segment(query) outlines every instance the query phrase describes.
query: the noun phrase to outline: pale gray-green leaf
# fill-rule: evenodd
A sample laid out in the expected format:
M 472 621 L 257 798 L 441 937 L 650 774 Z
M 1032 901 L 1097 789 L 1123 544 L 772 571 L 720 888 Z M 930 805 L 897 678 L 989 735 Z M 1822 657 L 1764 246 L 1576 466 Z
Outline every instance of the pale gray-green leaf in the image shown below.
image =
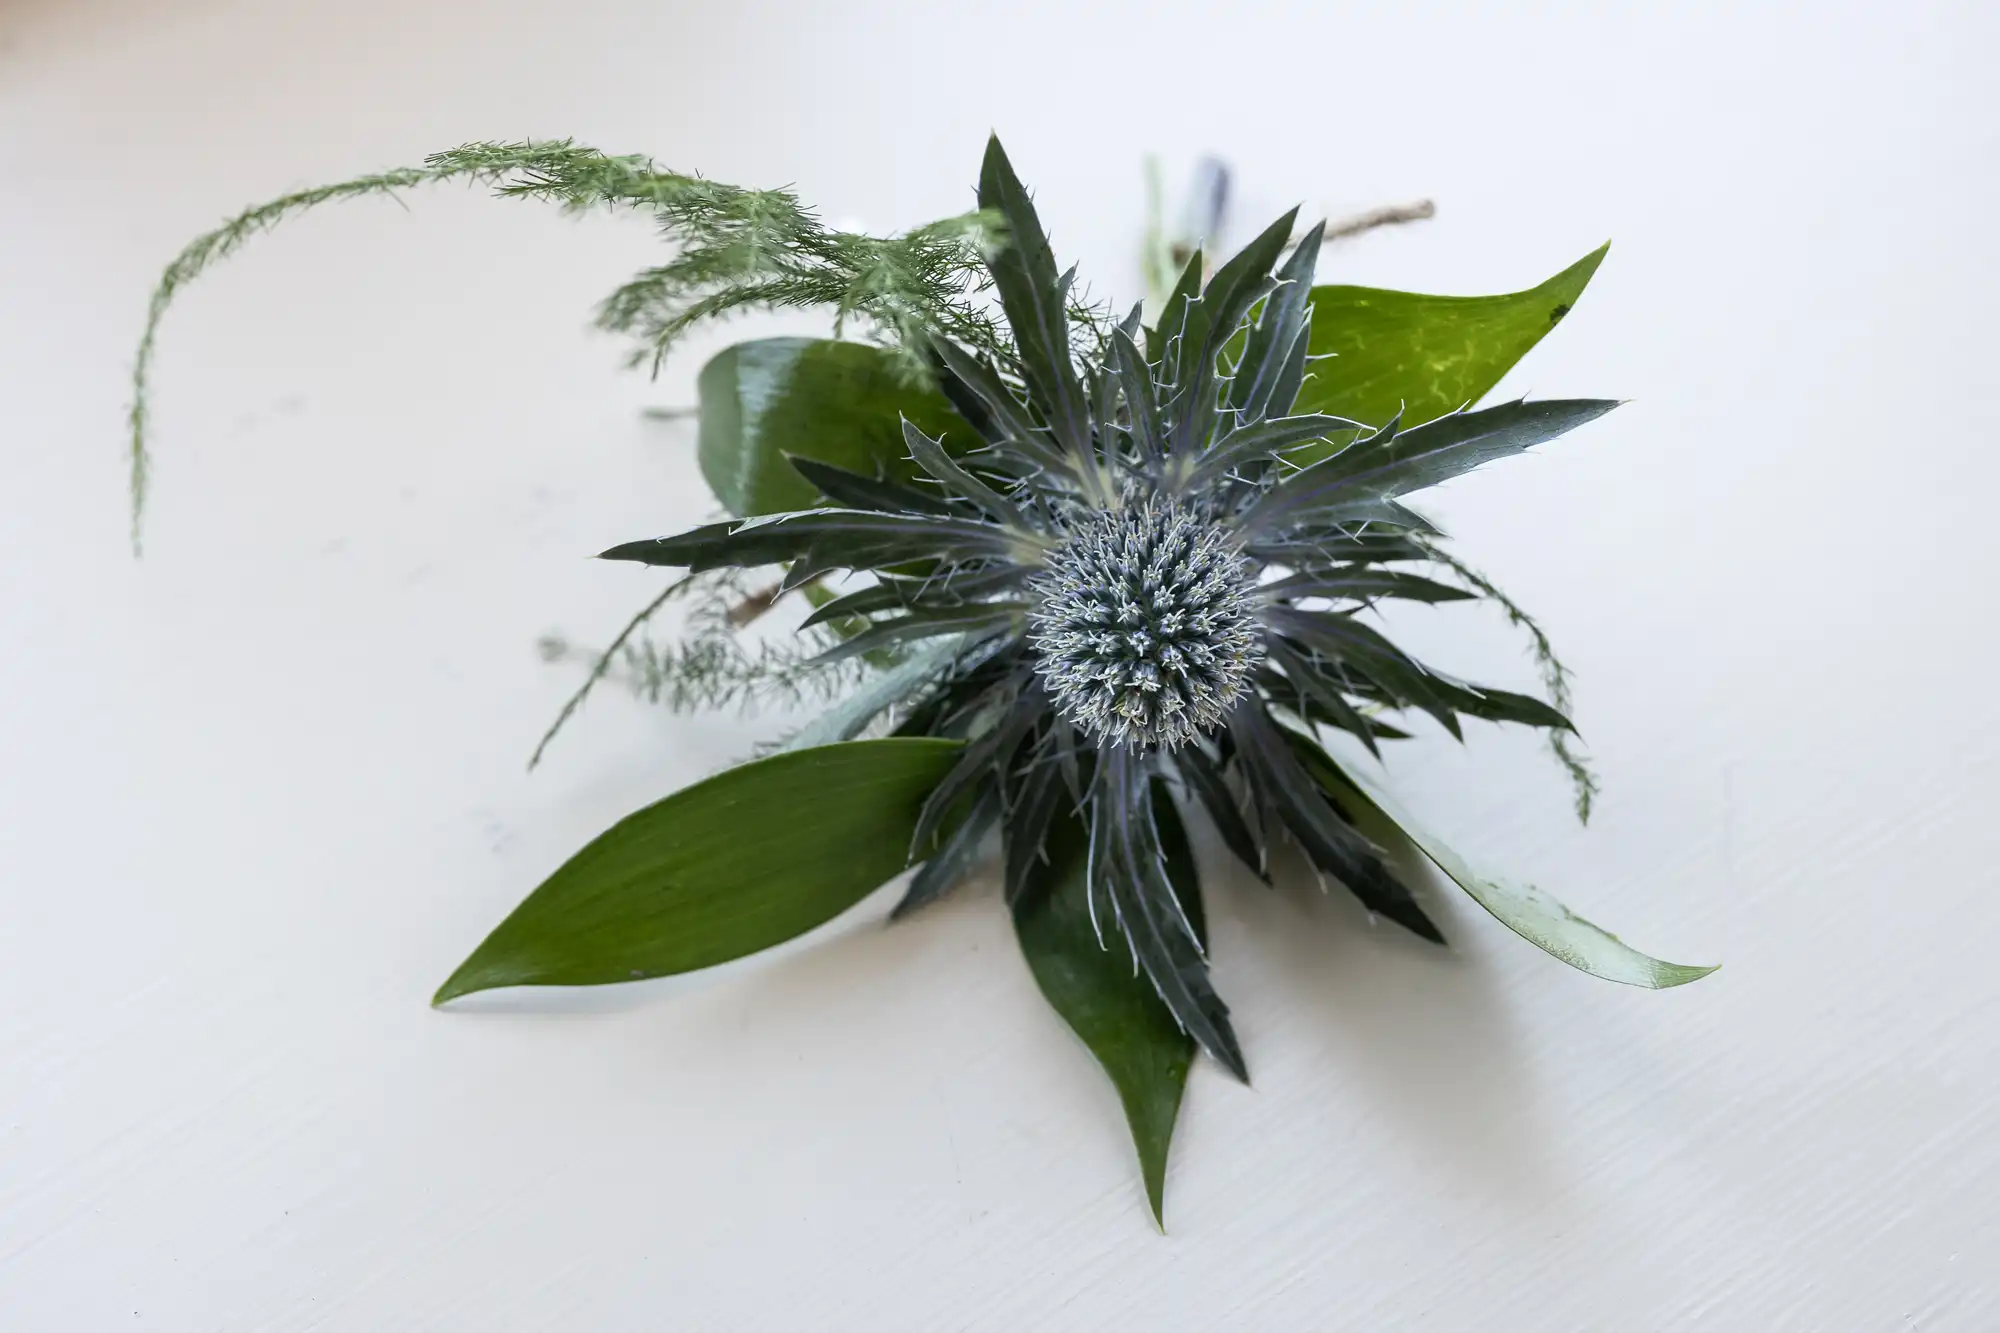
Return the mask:
M 1646 955 L 1571 911 L 1554 897 L 1532 885 L 1507 883 L 1478 875 L 1444 843 L 1417 824 L 1378 783 L 1345 766 L 1337 778 L 1345 778 L 1346 795 L 1369 804 L 1404 833 L 1436 866 L 1493 916 L 1523 938 L 1574 968 L 1607 980 L 1647 988 L 1662 989 L 1686 984 L 1714 972 L 1717 967 L 1673 964 Z

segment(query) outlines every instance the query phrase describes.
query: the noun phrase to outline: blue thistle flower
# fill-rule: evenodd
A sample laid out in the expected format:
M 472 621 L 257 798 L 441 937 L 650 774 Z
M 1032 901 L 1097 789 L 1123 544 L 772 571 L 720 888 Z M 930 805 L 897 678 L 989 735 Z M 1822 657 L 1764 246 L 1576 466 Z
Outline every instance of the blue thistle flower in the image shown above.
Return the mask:
M 1034 668 L 1059 712 L 1098 743 L 1173 750 L 1213 732 L 1248 689 L 1264 653 L 1256 622 L 1255 567 L 1226 528 L 1187 503 L 1147 496 L 1108 510 L 1088 510 L 1026 586 L 1032 600 L 1028 618 Z
M 1225 1006 L 1209 980 L 1205 948 L 1170 879 L 1158 802 L 1169 779 L 1207 812 L 1229 850 L 1265 877 L 1271 843 L 1286 837 L 1372 911 L 1440 943 L 1442 933 L 1316 777 L 1332 765 L 1313 734 L 1322 726 L 1350 732 L 1369 748 L 1403 733 L 1383 716 L 1420 711 L 1458 735 L 1461 715 L 1567 730 L 1567 718 L 1538 699 L 1459 682 L 1414 660 L 1357 616 L 1381 599 L 1450 600 L 1472 595 L 1397 566 L 1432 562 L 1435 532 L 1401 497 L 1567 432 L 1616 405 L 1600 400 L 1516 402 L 1409 426 L 1291 412 L 1308 372 L 1309 295 L 1319 229 L 1291 246 L 1295 214 L 1284 215 L 1204 282 L 1198 253 L 1153 328 L 1143 328 L 1139 309 L 1117 324 L 1075 309 L 1028 195 L 995 140 L 982 169 L 980 205 L 1005 219 L 1009 242 L 986 261 L 1014 340 L 1011 355 L 981 356 L 938 334 L 929 348 L 940 386 L 968 426 L 962 449 L 903 424 L 919 485 L 794 459 L 827 507 L 618 546 L 605 557 L 692 569 L 785 564 L 787 589 L 834 571 L 872 572 L 874 584 L 824 604 L 807 623 L 869 618 L 832 656 L 927 643 L 819 728 L 850 737 L 885 710 L 900 708 L 900 732 L 963 739 L 961 759 L 929 797 L 912 846 L 927 856 L 896 912 L 907 913 L 962 880 L 985 834 L 1000 829 L 1008 896 L 1048 890 L 1037 870 L 1053 830 L 1074 811 L 1087 823 L 1089 905 L 1106 945 L 1119 938 L 1185 1030 L 1234 1074 L 1248 1076 Z

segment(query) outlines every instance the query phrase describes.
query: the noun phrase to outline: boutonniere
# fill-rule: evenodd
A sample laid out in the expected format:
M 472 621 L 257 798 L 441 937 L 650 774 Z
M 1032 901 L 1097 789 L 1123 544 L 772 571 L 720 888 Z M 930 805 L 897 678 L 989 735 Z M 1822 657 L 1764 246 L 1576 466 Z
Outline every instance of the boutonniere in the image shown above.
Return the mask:
M 673 580 L 596 663 L 592 683 L 621 659 L 640 625 L 677 596 L 726 599 L 713 639 L 793 595 L 810 603 L 791 651 L 688 654 L 661 668 L 697 701 L 772 678 L 816 682 L 824 707 L 780 748 L 635 811 L 561 865 L 449 975 L 437 1002 L 500 986 L 610 984 L 703 968 L 770 947 L 823 923 L 914 866 L 891 918 L 907 916 L 966 884 L 998 843 L 1000 896 L 1040 990 L 1104 1066 L 1124 1102 L 1156 1220 L 1170 1139 L 1189 1066 L 1199 1051 L 1242 1080 L 1250 1065 L 1210 974 L 1203 894 L 1186 826 L 1206 820 L 1221 847 L 1277 892 L 1348 891 L 1372 913 L 1439 945 L 1445 939 L 1389 852 L 1410 844 L 1503 924 L 1564 963 L 1610 980 L 1660 989 L 1707 973 L 1642 955 L 1538 891 L 1481 877 L 1401 813 L 1367 768 L 1393 742 L 1431 725 L 1461 736 L 1468 719 L 1543 730 L 1587 809 L 1593 783 L 1573 748 L 1565 678 L 1539 628 L 1450 548 L 1412 501 L 1427 488 L 1589 426 L 1617 403 L 1584 397 L 1473 405 L 1573 306 L 1603 251 L 1524 293 L 1452 299 L 1313 283 L 1322 236 L 1287 213 L 1220 264 L 1195 251 L 1156 310 L 1094 305 L 1055 257 L 1029 194 L 996 139 L 984 154 L 976 212 L 884 239 L 829 229 L 788 192 L 741 189 L 564 143 L 468 145 L 403 170 L 300 193 L 249 211 L 188 247 L 161 279 L 139 353 L 131 426 L 135 525 L 147 484 L 145 381 L 159 319 L 180 286 L 258 231 L 318 203 L 457 179 L 574 209 L 605 207 L 649 214 L 673 251 L 605 301 L 599 323 L 639 339 L 639 359 L 657 365 L 689 327 L 743 309 L 815 306 L 835 312 L 838 338 L 747 341 L 723 352 L 701 373 L 700 461 L 729 517 L 688 531 L 616 541 L 602 558 L 672 571 Z M 1464 681 L 1413 657 L 1370 620 L 1384 601 L 1443 604 L 1490 599 L 1533 636 L 1547 698 Z M 1318 879 L 1289 884 L 1275 853 L 1288 843 Z

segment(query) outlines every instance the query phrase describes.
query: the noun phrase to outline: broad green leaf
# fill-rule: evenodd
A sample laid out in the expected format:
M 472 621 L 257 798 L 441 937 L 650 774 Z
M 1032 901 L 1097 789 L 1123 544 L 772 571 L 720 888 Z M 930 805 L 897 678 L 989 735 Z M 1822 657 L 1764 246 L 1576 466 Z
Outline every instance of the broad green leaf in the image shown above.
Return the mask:
M 1379 426 L 1402 411 L 1405 429 L 1477 402 L 1572 308 L 1609 248 L 1607 244 L 1538 286 L 1522 292 L 1484 297 L 1445 297 L 1350 286 L 1314 287 L 1309 354 L 1332 359 L 1311 362 L 1311 373 L 1290 412 L 1339 415 Z M 1292 457 L 1302 463 L 1312 455 L 1303 451 Z
M 1478 876 L 1450 848 L 1416 824 L 1377 783 L 1321 755 L 1325 762 L 1312 764 L 1315 776 L 1335 799 L 1349 803 L 1357 822 L 1368 832 L 1398 831 L 1502 924 L 1562 962 L 1603 979 L 1646 988 L 1662 989 L 1689 983 L 1711 973 L 1717 967 L 1673 964 L 1647 956 L 1571 911 L 1553 897 L 1534 886 L 1510 884 Z
M 1143 973 L 1134 968 L 1129 947 L 1106 911 L 1094 926 L 1086 896 L 1087 830 L 1078 816 L 1065 811 L 1052 822 L 1045 844 L 1049 860 L 1033 865 L 1013 906 L 1014 923 L 1023 952 L 1041 991 L 1109 1075 L 1121 1099 L 1140 1160 L 1145 1189 L 1156 1222 L 1163 1227 L 1163 1191 L 1169 1148 L 1196 1042 L 1183 1031 Z M 1155 787 L 1154 808 L 1170 878 L 1197 933 L 1206 935 L 1198 879 L 1183 829 L 1170 801 Z
M 766 949 L 818 926 L 853 905 L 904 868 L 920 810 L 928 793 L 952 767 L 962 746 L 956 741 L 892 737 L 793 751 L 739 766 L 676 793 L 624 819 L 577 853 L 515 909 L 439 989 L 433 1003 L 500 986 L 605 984 L 697 970 Z
M 861 343 L 786 337 L 749 341 L 728 347 L 705 365 L 699 375 L 699 460 L 705 478 L 728 511 L 743 516 L 805 509 L 818 498 L 814 489 L 787 461 L 787 454 L 818 460 L 864 475 L 913 476 L 899 420 L 904 415 L 935 437 L 948 432 L 953 449 L 971 445 L 971 432 L 936 389 L 910 386 L 886 350 Z

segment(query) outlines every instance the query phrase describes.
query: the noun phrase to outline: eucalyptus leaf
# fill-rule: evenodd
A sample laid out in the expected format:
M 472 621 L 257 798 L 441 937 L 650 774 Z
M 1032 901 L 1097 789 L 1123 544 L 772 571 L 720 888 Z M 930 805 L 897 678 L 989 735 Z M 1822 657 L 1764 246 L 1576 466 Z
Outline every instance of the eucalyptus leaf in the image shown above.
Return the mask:
M 737 343 L 712 358 L 699 373 L 699 461 L 703 474 L 721 503 L 733 514 L 746 516 L 804 509 L 816 502 L 817 491 L 788 461 L 787 454 L 819 461 L 856 473 L 907 479 L 915 475 L 902 435 L 901 418 L 906 417 L 934 437 L 949 433 L 954 449 L 970 446 L 973 433 L 936 388 L 910 384 L 908 368 L 891 351 L 871 345 L 833 340 L 781 337 Z
M 812 929 L 852 906 L 904 868 L 923 800 L 958 759 L 960 743 L 930 738 L 888 738 L 793 751 L 745 764 L 675 793 L 617 823 L 566 862 L 508 916 L 438 990 L 434 1003 L 501 986 L 606 984 L 692 971 L 761 951 Z
M 1446 297 L 1351 286 L 1313 287 L 1309 352 L 1316 360 L 1291 412 L 1324 413 L 1380 424 L 1401 412 L 1408 428 L 1477 402 L 1571 310 L 1609 249 L 1606 244 L 1535 288 L 1509 294 L 1478 297 Z
M 1357 820 L 1369 824 L 1368 815 L 1400 832 L 1449 878 L 1509 929 L 1569 966 L 1607 980 L 1652 989 L 1664 989 L 1696 981 L 1718 967 L 1673 964 L 1645 955 L 1573 912 L 1549 894 L 1530 884 L 1512 884 L 1479 876 L 1445 844 L 1418 825 L 1378 784 L 1360 773 L 1323 756 L 1324 762 L 1311 764 L 1315 777 L 1336 799 L 1351 803 Z
M 1034 862 L 1026 873 L 1023 891 L 1013 900 L 1013 920 L 1022 950 L 1041 992 L 1102 1065 L 1121 1098 L 1140 1160 L 1149 1206 L 1162 1229 L 1165 1173 L 1171 1139 L 1196 1043 L 1181 1028 L 1145 976 L 1132 967 L 1129 948 L 1112 921 L 1105 921 L 1101 944 L 1087 901 L 1087 829 L 1079 816 L 1064 810 L 1052 823 L 1046 842 L 1047 860 Z M 1186 915 L 1205 939 L 1205 924 L 1194 862 L 1178 815 L 1156 783 L 1152 799 L 1169 877 Z

